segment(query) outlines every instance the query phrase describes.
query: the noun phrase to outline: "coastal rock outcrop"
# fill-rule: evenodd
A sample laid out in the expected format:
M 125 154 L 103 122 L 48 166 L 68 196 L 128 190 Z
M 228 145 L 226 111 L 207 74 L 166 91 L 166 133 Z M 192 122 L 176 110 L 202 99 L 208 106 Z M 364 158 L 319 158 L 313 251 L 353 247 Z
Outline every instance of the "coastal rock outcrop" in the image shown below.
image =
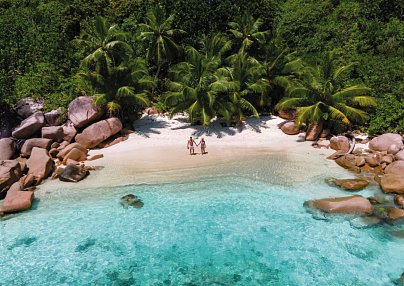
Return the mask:
M 136 195 L 132 194 L 130 194 L 123 196 L 120 200 L 120 204 L 125 208 L 131 207 L 140 208 L 144 206 L 144 204 Z
M 63 140 L 69 143 L 73 140 L 77 133 L 77 132 L 76 128 L 75 128 L 73 123 L 69 120 L 67 120 L 62 126 L 64 134 Z
M 72 160 L 77 162 L 84 161 L 86 160 L 87 156 L 87 150 L 85 149 L 86 150 L 76 148 L 72 148 L 64 157 L 62 163 L 66 165 L 67 165 L 68 160 Z
M 307 141 L 314 141 L 318 139 L 323 129 L 323 123 L 321 122 L 317 122 L 319 123 L 314 123 L 310 124 L 306 132 L 305 139 Z
M 42 138 L 52 139 L 54 142 L 58 142 L 59 143 L 63 141 L 64 137 L 64 131 L 63 127 L 59 126 L 52 126 L 48 127 L 43 127 L 41 133 L 42 131 Z
M 101 117 L 103 113 L 102 109 L 96 106 L 92 98 L 86 96 L 82 96 L 75 99 L 69 104 L 68 113 L 68 118 L 73 124 L 77 128 L 82 128 L 87 126 L 94 122 Z
M 14 141 L 10 138 L 2 138 L 4 139 L 0 139 L 0 160 L 9 160 L 13 158 L 15 154 L 16 149 L 16 145 Z
M 344 152 L 348 152 L 350 149 L 350 143 L 348 138 L 344 136 L 335 136 L 337 137 L 332 137 L 330 140 L 330 148 L 334 150 L 339 151 L 340 150 Z
M 33 199 L 34 199 L 34 192 L 30 191 L 23 191 L 23 187 L 21 183 L 17 182 L 12 185 L 8 191 L 3 203 L 1 211 L 5 213 L 9 213 L 21 211 L 26 210 L 31 208 Z
M 35 179 L 38 183 L 49 176 L 52 173 L 53 169 L 53 161 L 50 157 L 47 150 L 42 148 L 35 147 L 32 149 L 31 156 L 27 162 L 27 167 L 29 168 L 28 173 L 33 175 Z
M 102 154 L 95 154 L 87 157 L 87 161 L 92 161 L 100 159 L 104 157 L 104 155 Z
M 89 173 L 89 171 L 85 169 L 83 165 L 69 164 L 68 164 L 58 176 L 61 181 L 68 182 L 77 182 L 85 178 Z
M 82 145 L 80 143 L 74 142 L 76 143 L 72 143 L 63 148 L 57 155 L 57 158 L 61 161 L 63 161 L 65 157 L 71 150 L 76 149 L 80 150 L 81 151 L 86 154 L 87 154 L 88 150 Z
M 395 204 L 399 206 L 404 209 L 404 195 L 398 195 L 396 196 L 395 196 L 394 200 Z
M 27 139 L 31 137 L 33 135 L 39 132 L 44 125 L 45 125 L 45 121 L 44 116 L 42 112 L 36 112 L 21 122 L 19 126 L 12 132 L 12 136 L 18 139 Z
M 0 160 L 0 199 L 3 199 L 5 195 L 5 192 L 8 188 L 10 186 L 19 180 L 21 176 L 21 168 L 19 163 L 15 160 Z
M 346 190 L 355 191 L 361 190 L 368 186 L 369 184 L 369 182 L 367 180 L 363 179 L 355 178 L 357 179 L 335 179 L 334 181 L 335 185 L 336 185 Z
M 30 156 L 33 148 L 35 147 L 42 148 L 48 150 L 49 150 L 52 143 L 52 141 L 51 139 L 41 138 L 33 138 L 25 141 L 21 149 L 21 155 L 24 156 Z
M 404 150 L 402 150 L 400 151 L 395 154 L 395 160 L 400 161 L 404 161 Z
M 402 175 L 403 177 L 404 171 L 404 161 L 400 160 L 401 161 L 395 161 L 388 165 L 385 169 L 385 173 L 387 174 L 391 174 Z
M 343 168 L 351 170 L 355 172 L 360 172 L 360 168 L 356 166 L 356 160 L 355 155 L 349 154 L 347 154 L 335 159 L 335 162 Z
M 382 178 L 381 176 L 380 185 L 381 188 L 384 193 L 389 193 L 404 194 L 404 177 L 401 173 L 400 175 L 396 174 L 385 174 Z
M 107 148 L 117 144 L 121 142 L 125 141 L 129 138 L 127 135 L 123 135 L 117 134 L 110 137 L 96 146 L 98 148 Z
M 278 112 L 278 116 L 283 119 L 288 120 L 294 120 L 296 116 L 296 109 L 288 109 L 286 110 L 279 110 Z
M 289 121 L 284 123 L 280 126 L 280 128 L 285 134 L 290 135 L 296 135 L 300 133 L 300 130 L 297 124 L 293 121 Z
M 65 121 L 67 117 L 65 112 L 60 108 L 53 110 L 44 114 L 45 119 L 47 124 L 51 126 L 56 126 L 60 125 Z
M 392 146 L 391 144 L 387 150 L 387 153 L 390 154 L 394 155 L 398 153 L 399 152 L 401 148 L 395 144 L 392 144 Z
M 122 130 L 122 125 L 121 121 L 117 118 L 108 118 L 108 119 L 97 122 L 91 125 L 84 129 L 82 133 L 76 135 L 75 140 L 82 145 L 87 148 L 91 148 L 95 147 L 102 142 L 106 140 L 106 139 Z
M 36 112 L 42 110 L 44 107 L 44 101 L 41 99 L 26 98 L 19 100 L 16 104 L 15 109 L 16 113 L 23 119 L 27 118 Z
M 370 202 L 365 198 L 361 196 L 350 196 L 346 197 L 330 198 L 304 202 L 306 206 L 312 206 L 317 208 L 325 212 L 334 213 L 360 213 L 371 214 L 373 210 Z
M 369 147 L 371 150 L 383 152 L 381 151 L 388 151 L 390 146 L 394 144 L 397 148 L 401 148 L 403 145 L 403 143 L 401 135 L 392 133 L 386 133 L 372 139 L 369 143 Z

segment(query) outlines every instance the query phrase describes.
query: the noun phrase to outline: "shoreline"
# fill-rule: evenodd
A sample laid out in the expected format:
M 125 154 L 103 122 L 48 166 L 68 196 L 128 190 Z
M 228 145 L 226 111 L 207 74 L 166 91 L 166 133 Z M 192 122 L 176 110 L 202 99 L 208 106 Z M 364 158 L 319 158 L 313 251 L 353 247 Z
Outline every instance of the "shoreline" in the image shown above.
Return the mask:
M 243 129 L 232 127 L 223 127 L 215 121 L 208 129 L 201 126 L 193 126 L 185 121 L 185 116 L 180 115 L 170 119 L 166 116 L 158 115 L 144 115 L 141 119 L 137 120 L 134 125 L 135 132 L 129 135 L 129 139 L 116 145 L 104 149 L 90 150 L 89 155 L 104 154 L 103 158 L 93 161 L 87 161 L 85 164 L 96 168 L 87 178 L 77 183 L 68 183 L 49 179 L 38 187 L 37 194 L 54 189 L 73 189 L 108 187 L 139 183 L 167 182 L 191 176 L 202 177 L 204 173 L 214 173 L 217 166 L 247 162 L 267 156 L 274 156 L 282 160 L 298 160 L 311 162 L 307 165 L 322 165 L 335 166 L 339 169 L 334 162 L 324 159 L 333 152 L 333 150 L 312 148 L 311 142 L 301 142 L 301 135 L 286 135 L 277 126 L 283 119 L 273 116 L 264 116 L 259 119 L 253 118 L 248 118 Z M 196 155 L 189 155 L 186 145 L 187 139 L 191 136 L 195 137 L 196 143 L 204 136 L 207 146 L 207 154 L 201 156 L 199 147 L 195 148 Z

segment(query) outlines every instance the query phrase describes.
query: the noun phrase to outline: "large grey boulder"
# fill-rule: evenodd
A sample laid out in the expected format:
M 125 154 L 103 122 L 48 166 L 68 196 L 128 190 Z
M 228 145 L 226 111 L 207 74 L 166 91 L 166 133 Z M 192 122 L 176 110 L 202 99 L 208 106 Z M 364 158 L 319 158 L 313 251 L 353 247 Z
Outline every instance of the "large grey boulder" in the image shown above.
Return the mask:
M 76 128 L 81 128 L 85 127 L 98 120 L 103 114 L 103 112 L 101 108 L 95 105 L 94 100 L 90 97 L 82 96 L 75 99 L 69 104 L 68 113 L 68 118 L 73 124 Z
M 73 140 L 77 133 L 77 132 L 76 128 L 75 128 L 73 123 L 69 120 L 67 120 L 62 126 L 64 135 L 63 140 L 69 142 L 69 143 Z
M 23 187 L 21 183 L 17 182 L 12 185 L 8 191 L 6 196 L 3 202 L 1 211 L 5 213 L 9 213 L 21 211 L 26 210 L 31 208 L 33 199 L 34 199 L 34 192 L 32 191 L 23 191 Z
M 1 160 L 0 163 L 0 199 L 3 199 L 5 195 L 5 191 L 13 184 L 19 180 L 21 176 L 21 170 L 19 162 L 15 160 Z
M 12 136 L 18 139 L 26 139 L 39 132 L 44 125 L 45 125 L 45 121 L 44 116 L 42 112 L 36 112 L 29 117 L 22 121 L 20 125 L 12 132 Z
M 336 151 L 340 150 L 344 152 L 348 152 L 350 149 L 350 143 L 348 138 L 344 136 L 335 136 L 330 139 L 330 148 L 336 150 Z
M 403 143 L 401 135 L 392 133 L 386 133 L 372 139 L 369 143 L 369 147 L 371 150 L 383 152 L 381 151 L 388 151 L 391 145 L 396 145 L 396 148 L 401 148 L 403 145 Z
M 27 165 L 29 169 L 28 174 L 32 174 L 35 180 L 35 181 L 40 182 L 49 176 L 53 170 L 53 161 L 49 155 L 47 150 L 42 148 L 34 147 L 31 152 L 31 156 L 27 162 Z
M 390 164 L 386 167 L 385 172 L 387 174 L 393 174 L 400 175 L 404 176 L 404 161 L 402 160 L 398 160 L 400 161 L 395 161 Z
M 16 149 L 16 145 L 14 141 L 10 138 L 2 138 L 4 139 L 0 139 L 0 160 L 9 160 L 13 158 L 15 154 Z
M 44 107 L 44 101 L 41 99 L 26 98 L 19 100 L 16 104 L 15 109 L 16 113 L 23 119 L 27 118 L 36 112 L 42 110 Z
M 307 141 L 314 141 L 318 139 L 323 130 L 323 123 L 321 122 L 317 122 L 319 123 L 311 123 L 308 128 L 306 132 L 305 139 Z
M 42 134 L 42 138 L 47 138 L 59 143 L 63 141 L 64 137 L 64 131 L 63 127 L 59 126 L 52 126 L 48 127 L 43 127 L 41 132 Z
M 44 114 L 45 120 L 48 125 L 53 126 L 57 126 L 62 124 L 66 120 L 67 116 L 66 112 L 63 111 L 62 108 L 58 108 L 58 109 L 53 110 Z
M 122 125 L 121 121 L 117 118 L 108 118 L 108 119 L 100 121 L 91 125 L 84 129 L 82 133 L 76 135 L 75 140 L 86 148 L 93 148 L 111 136 L 117 133 L 122 130 Z
M 296 135 L 300 133 L 300 130 L 298 125 L 293 121 L 289 121 L 282 124 L 281 124 L 280 128 L 285 134 L 290 135 Z
M 404 161 L 404 150 L 403 150 L 399 151 L 399 152 L 395 154 L 395 160 L 402 161 Z
M 89 173 L 89 171 L 85 169 L 83 165 L 79 166 L 74 164 L 68 164 L 59 175 L 59 179 L 62 181 L 69 182 L 77 182 L 85 178 Z
M 52 141 L 51 139 L 43 138 L 32 138 L 25 141 L 21 149 L 21 155 L 25 157 L 26 157 L 30 156 L 33 148 L 35 147 L 42 148 L 48 150 L 49 150 L 52 143 Z

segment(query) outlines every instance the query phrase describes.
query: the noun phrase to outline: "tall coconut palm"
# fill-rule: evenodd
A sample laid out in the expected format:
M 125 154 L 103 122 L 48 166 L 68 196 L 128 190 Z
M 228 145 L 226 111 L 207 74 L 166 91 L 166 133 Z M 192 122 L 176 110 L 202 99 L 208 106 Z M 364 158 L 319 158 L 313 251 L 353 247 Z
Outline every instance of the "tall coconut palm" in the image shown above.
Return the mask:
M 232 42 L 226 35 L 221 33 L 217 33 L 216 35 L 210 36 L 203 35 L 200 41 L 199 42 L 201 47 L 200 52 L 204 54 L 205 54 L 205 56 L 212 59 L 212 58 L 216 58 L 220 60 L 222 63 L 222 60 L 226 53 L 230 50 L 232 46 Z
M 139 25 L 141 32 L 140 36 L 142 40 L 147 42 L 148 48 L 148 59 L 157 65 L 157 71 L 154 77 L 157 79 L 161 70 L 162 65 L 175 59 L 180 51 L 179 45 L 175 42 L 174 37 L 175 35 L 185 33 L 183 30 L 173 28 L 172 26 L 174 19 L 174 14 L 172 14 L 167 18 L 162 7 L 158 6 L 147 14 L 146 21 L 147 22 Z
M 79 38 L 74 40 L 73 43 L 82 48 L 89 54 L 80 62 L 85 68 L 90 67 L 95 67 L 98 69 L 105 69 L 109 66 L 114 65 L 119 65 L 121 61 L 126 60 L 131 49 L 129 45 L 125 42 L 128 38 L 128 34 L 123 32 L 117 24 L 110 25 L 106 19 L 100 16 L 95 17 L 94 27 L 91 29 L 82 31 Z
M 239 43 L 240 51 L 243 52 L 247 51 L 254 43 L 263 44 L 265 43 L 269 34 L 269 31 L 260 31 L 260 27 L 262 26 L 263 22 L 261 18 L 255 19 L 250 13 L 246 13 L 241 17 L 236 20 L 238 21 L 231 22 L 228 24 L 230 27 L 229 31 L 234 37 L 235 41 Z
M 219 107 L 216 98 L 217 92 L 226 90 L 222 83 L 217 82 L 214 74 L 218 68 L 220 61 L 216 58 L 210 58 L 199 52 L 193 47 L 186 48 L 186 61 L 173 66 L 170 70 L 170 74 L 174 80 L 169 83 L 170 92 L 166 94 L 165 104 L 169 107 L 170 114 L 173 115 L 184 110 L 188 112 L 190 122 L 194 123 L 199 121 L 205 126 L 209 124 L 212 118 L 216 115 L 216 111 Z
M 291 108 L 298 108 L 296 120 L 297 124 L 310 123 L 324 123 L 329 126 L 335 124 L 348 126 L 355 122 L 361 123 L 368 118 L 367 113 L 359 108 L 376 106 L 376 102 L 374 98 L 368 95 L 371 89 L 363 85 L 345 86 L 340 85 L 339 80 L 343 74 L 351 69 L 356 63 L 351 63 L 347 65 L 336 66 L 336 62 L 337 58 L 335 52 L 328 52 L 320 66 L 311 66 L 298 59 L 285 65 L 285 71 L 292 73 L 292 76 L 282 76 L 276 78 L 277 83 L 285 88 L 286 97 L 279 102 L 276 106 L 276 110 L 283 110 Z
M 90 85 L 96 103 L 102 106 L 105 106 L 110 116 L 117 115 L 121 117 L 134 112 L 136 108 L 148 104 L 147 93 L 147 89 L 154 86 L 153 80 L 149 77 L 147 68 L 144 62 L 140 59 L 129 59 L 130 46 L 125 42 L 127 35 L 121 31 L 117 25 L 109 25 L 107 21 L 101 17 L 96 17 L 94 28 L 89 31 L 84 31 L 79 39 L 75 40 L 75 43 L 86 46 L 90 52 L 81 62 L 81 71 L 77 74 Z
M 258 118 L 259 114 L 253 102 L 267 94 L 269 86 L 269 81 L 264 78 L 265 74 L 264 66 L 259 63 L 255 58 L 249 56 L 244 52 L 240 52 L 229 57 L 230 66 L 219 69 L 217 73 L 218 78 L 223 82 L 226 89 L 227 98 L 226 99 L 228 108 L 225 113 L 230 112 L 232 120 L 241 123 L 245 118 L 245 113 L 246 111 Z
M 91 84 L 93 90 L 95 90 L 94 96 L 96 105 L 106 106 L 109 116 L 118 116 L 122 118 L 132 113 L 136 112 L 138 108 L 149 105 L 148 97 L 149 89 L 154 87 L 154 83 L 153 78 L 149 76 L 147 67 L 143 59 L 137 58 L 118 66 L 110 66 L 101 72 L 96 69 L 88 69 L 81 71 L 78 75 Z

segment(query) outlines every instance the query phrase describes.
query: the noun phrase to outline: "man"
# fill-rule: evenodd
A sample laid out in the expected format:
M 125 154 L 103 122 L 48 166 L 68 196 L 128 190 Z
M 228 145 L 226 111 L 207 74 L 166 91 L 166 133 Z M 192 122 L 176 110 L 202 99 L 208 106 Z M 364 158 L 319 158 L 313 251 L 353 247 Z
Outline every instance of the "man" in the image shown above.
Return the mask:
M 194 155 L 195 153 L 194 149 L 194 145 L 198 145 L 197 144 L 191 136 L 189 140 L 188 139 L 187 148 L 189 149 L 190 155 Z

